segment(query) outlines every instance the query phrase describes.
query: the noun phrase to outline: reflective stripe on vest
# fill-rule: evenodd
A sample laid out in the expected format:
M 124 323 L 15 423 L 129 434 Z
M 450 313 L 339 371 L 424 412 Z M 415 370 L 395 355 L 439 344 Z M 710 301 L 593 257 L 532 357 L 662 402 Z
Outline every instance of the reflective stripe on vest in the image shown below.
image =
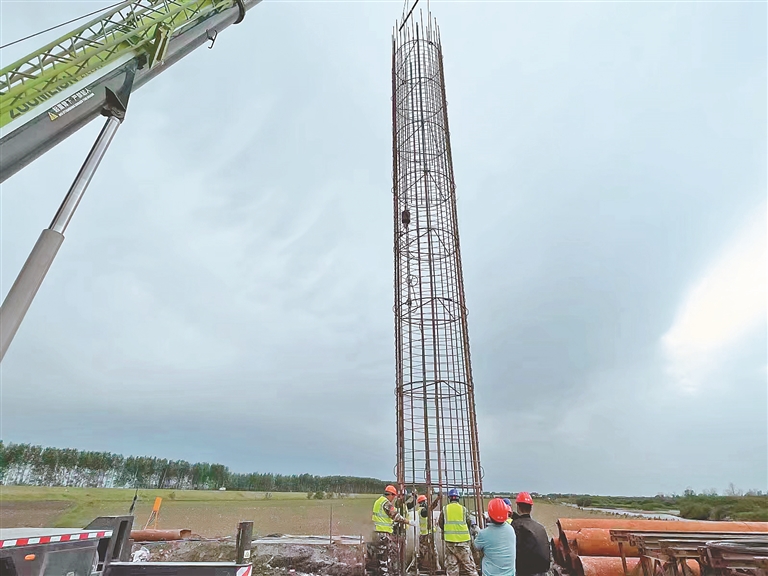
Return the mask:
M 470 535 L 465 516 L 465 508 L 457 502 L 449 503 L 443 510 L 444 522 L 443 534 L 445 542 L 466 542 L 471 540 Z
M 420 518 L 420 535 L 426 535 L 430 534 L 434 531 L 434 527 L 430 528 L 428 524 L 428 517 L 421 516 L 421 512 L 419 509 L 418 513 Z
M 373 506 L 372 520 L 374 524 L 374 528 L 376 532 L 380 532 L 393 533 L 393 521 L 384 509 L 384 505 L 388 500 L 386 496 L 382 496 L 376 500 Z

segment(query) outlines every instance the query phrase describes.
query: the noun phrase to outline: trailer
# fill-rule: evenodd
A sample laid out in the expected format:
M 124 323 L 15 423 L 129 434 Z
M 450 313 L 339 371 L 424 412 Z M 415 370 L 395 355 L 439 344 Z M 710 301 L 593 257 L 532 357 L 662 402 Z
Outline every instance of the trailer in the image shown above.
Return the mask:
M 130 562 L 132 543 L 131 537 L 133 516 L 108 516 L 97 518 L 84 528 L 22 528 L 0 529 L 0 576 L 252 576 L 252 565 L 244 559 L 250 558 L 250 537 L 244 540 L 238 532 L 238 562 Z

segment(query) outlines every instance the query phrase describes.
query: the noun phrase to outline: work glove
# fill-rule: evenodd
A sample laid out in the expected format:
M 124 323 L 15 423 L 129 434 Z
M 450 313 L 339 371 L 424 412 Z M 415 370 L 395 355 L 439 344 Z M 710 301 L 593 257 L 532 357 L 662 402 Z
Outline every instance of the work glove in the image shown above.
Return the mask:
M 412 521 L 409 521 L 409 525 L 415 528 L 419 527 L 419 522 L 418 522 L 414 520 L 410 520 Z

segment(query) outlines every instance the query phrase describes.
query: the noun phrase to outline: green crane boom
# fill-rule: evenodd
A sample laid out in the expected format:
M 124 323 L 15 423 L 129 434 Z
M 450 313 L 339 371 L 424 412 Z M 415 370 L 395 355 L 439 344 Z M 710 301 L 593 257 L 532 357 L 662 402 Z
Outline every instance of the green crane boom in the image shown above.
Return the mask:
M 208 40 L 214 42 L 219 31 L 244 19 L 247 10 L 262 0 L 126 0 L 90 22 L 0 71 L 0 183 L 101 114 L 107 117 L 105 125 L 49 227 L 43 231 L 20 273 L 0 307 L 0 361 L 5 354 L 64 239 L 64 233 L 87 187 L 124 117 L 129 97 L 134 90 Z
M 105 101 L 107 88 L 116 92 L 124 84 L 126 73 L 134 75 L 129 91 L 138 87 L 165 67 L 215 35 L 227 25 L 241 21 L 247 10 L 261 0 L 127 0 L 84 25 L 0 71 L 0 182 L 98 115 Z M 58 112 L 65 112 L 68 118 Z

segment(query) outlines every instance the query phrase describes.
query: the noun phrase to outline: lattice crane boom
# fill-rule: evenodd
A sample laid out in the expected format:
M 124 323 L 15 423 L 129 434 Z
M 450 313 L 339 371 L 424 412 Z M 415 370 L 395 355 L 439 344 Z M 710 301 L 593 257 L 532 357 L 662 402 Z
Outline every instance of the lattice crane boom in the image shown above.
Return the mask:
M 106 99 L 106 89 L 118 92 L 132 75 L 130 91 L 135 89 L 231 24 L 241 22 L 246 11 L 261 0 L 127 0 L 53 42 L 0 70 L 0 183 L 100 114 Z

